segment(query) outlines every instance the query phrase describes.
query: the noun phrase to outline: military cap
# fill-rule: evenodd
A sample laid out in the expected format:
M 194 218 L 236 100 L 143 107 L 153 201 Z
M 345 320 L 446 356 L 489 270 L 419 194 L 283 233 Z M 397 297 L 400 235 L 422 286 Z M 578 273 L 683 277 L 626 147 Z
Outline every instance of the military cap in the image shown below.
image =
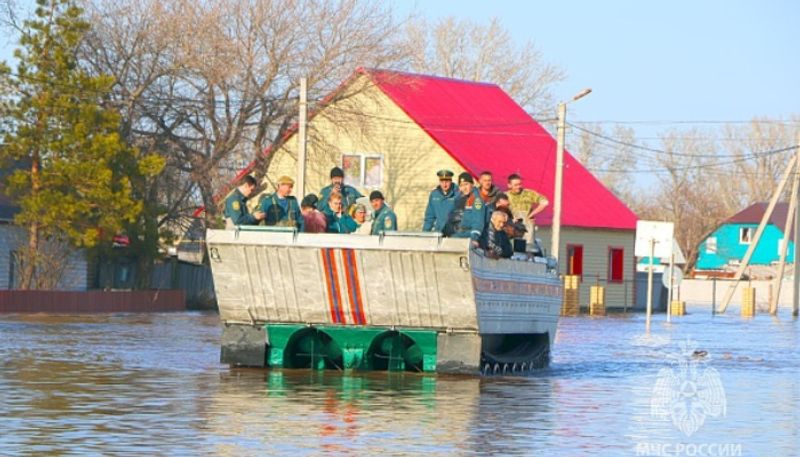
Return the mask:
M 384 200 L 384 197 L 382 193 L 378 190 L 375 190 L 371 192 L 369 196 L 369 200 L 371 201 L 375 199 L 379 199 Z
M 467 172 L 463 172 L 458 176 L 458 181 L 459 183 L 464 182 L 474 183 L 473 177 Z
M 294 180 L 290 177 L 285 175 L 280 177 L 277 181 L 278 185 L 288 184 L 290 185 L 294 185 Z
M 330 172 L 330 178 L 339 177 L 344 177 L 344 171 L 339 167 L 333 167 Z
M 452 180 L 454 173 L 451 171 L 446 169 L 442 169 L 437 172 L 437 176 L 438 176 L 440 180 Z

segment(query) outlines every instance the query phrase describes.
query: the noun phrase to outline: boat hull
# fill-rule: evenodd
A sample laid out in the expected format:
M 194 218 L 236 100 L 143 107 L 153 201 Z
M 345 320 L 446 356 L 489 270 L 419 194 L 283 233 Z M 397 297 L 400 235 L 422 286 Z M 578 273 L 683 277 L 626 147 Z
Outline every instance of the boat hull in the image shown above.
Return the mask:
M 385 236 L 336 235 L 267 231 L 210 230 L 206 235 L 221 317 L 224 323 L 222 361 L 234 365 L 306 368 L 377 369 L 475 373 L 502 370 L 505 364 L 515 371 L 545 365 L 556 330 L 562 292 L 560 281 L 545 263 L 489 259 L 470 247 L 467 240 L 448 239 L 428 234 Z

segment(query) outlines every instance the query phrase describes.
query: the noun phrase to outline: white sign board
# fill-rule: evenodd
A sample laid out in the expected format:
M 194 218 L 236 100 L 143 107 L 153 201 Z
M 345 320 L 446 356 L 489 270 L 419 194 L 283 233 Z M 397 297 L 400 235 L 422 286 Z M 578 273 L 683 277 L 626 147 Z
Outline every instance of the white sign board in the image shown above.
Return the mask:
M 651 242 L 654 242 L 654 257 L 659 258 L 670 258 L 673 251 L 673 238 L 674 224 L 671 222 L 649 221 L 639 220 L 637 224 L 634 255 L 637 257 L 649 257 L 651 254 Z

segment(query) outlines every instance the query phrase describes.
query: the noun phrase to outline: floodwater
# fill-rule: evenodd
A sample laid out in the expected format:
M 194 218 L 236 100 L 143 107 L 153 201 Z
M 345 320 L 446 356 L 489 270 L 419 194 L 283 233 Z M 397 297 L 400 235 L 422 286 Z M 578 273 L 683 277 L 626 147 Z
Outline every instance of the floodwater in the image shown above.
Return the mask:
M 563 319 L 559 326 L 551 367 L 528 377 L 479 378 L 405 373 L 354 373 L 236 369 L 218 364 L 220 327 L 217 315 L 200 313 L 62 316 L 0 315 L 0 455 L 419 455 L 537 455 L 560 456 L 597 455 L 704 455 L 800 456 L 800 367 L 798 324 L 787 314 L 776 319 L 763 315 L 747 321 L 733 315 L 713 317 L 699 310 L 668 325 L 658 315 L 648 336 L 642 315 Z M 682 357 L 682 345 L 708 354 Z

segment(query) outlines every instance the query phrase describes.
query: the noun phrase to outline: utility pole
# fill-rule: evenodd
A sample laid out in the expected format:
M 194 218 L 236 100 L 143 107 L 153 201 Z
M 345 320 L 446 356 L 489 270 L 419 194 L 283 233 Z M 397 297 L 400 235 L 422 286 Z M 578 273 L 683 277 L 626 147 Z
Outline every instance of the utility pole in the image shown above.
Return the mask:
M 557 139 L 556 160 L 555 183 L 552 229 L 551 252 L 558 262 L 560 247 L 561 213 L 562 205 L 563 177 L 563 163 L 566 121 L 566 102 L 558 103 L 557 122 Z M 559 264 L 559 271 L 561 269 Z
M 551 252 L 557 262 L 559 258 L 562 204 L 563 184 L 563 172 L 565 133 L 566 125 L 566 106 L 568 102 L 562 102 L 558 104 L 557 115 L 556 158 L 555 183 L 553 213 L 551 245 Z M 589 88 L 583 90 L 574 96 L 570 101 L 576 101 L 592 92 L 592 90 Z
M 671 313 L 673 297 L 674 279 L 674 266 L 675 256 L 674 249 L 675 251 L 674 244 L 675 242 L 673 241 L 672 251 L 671 252 L 669 266 L 669 284 L 667 306 L 667 323 L 671 322 Z
M 794 235 L 795 250 L 794 255 L 793 295 L 792 314 L 793 317 L 798 317 L 800 298 L 800 240 L 798 239 L 800 236 L 800 209 L 796 206 L 795 212 Z M 797 134 L 797 148 L 795 158 L 797 165 L 796 172 L 799 180 L 800 178 L 800 133 Z M 800 194 L 796 194 L 792 196 L 796 199 L 800 198 Z M 786 236 L 788 245 L 788 233 Z
M 307 140 L 306 128 L 307 120 L 307 78 L 303 77 L 300 79 L 299 102 L 298 136 L 297 172 L 296 187 L 295 194 L 300 201 L 305 195 L 306 156 Z
M 791 159 L 771 199 L 742 261 L 737 269 L 733 282 L 728 288 L 722 300 L 721 307 L 718 312 L 723 314 L 726 310 L 742 276 L 747 267 L 758 244 L 769 219 L 770 218 L 779 198 L 783 191 L 790 175 L 797 162 L 797 156 L 791 157 Z
M 783 234 L 783 245 L 781 246 L 780 255 L 778 266 L 778 272 L 775 279 L 775 285 L 772 289 L 776 291 L 770 298 L 770 306 L 769 311 L 771 315 L 776 315 L 778 311 L 780 296 L 783 280 L 790 236 L 793 229 L 798 202 L 797 195 L 800 188 L 800 162 L 797 162 L 795 168 L 793 179 L 792 189 L 789 198 L 790 202 Z
M 653 291 L 653 277 L 654 257 L 656 240 L 652 238 L 649 241 L 650 248 L 649 253 L 648 283 L 647 294 L 646 321 L 646 331 L 650 332 L 651 323 Z

